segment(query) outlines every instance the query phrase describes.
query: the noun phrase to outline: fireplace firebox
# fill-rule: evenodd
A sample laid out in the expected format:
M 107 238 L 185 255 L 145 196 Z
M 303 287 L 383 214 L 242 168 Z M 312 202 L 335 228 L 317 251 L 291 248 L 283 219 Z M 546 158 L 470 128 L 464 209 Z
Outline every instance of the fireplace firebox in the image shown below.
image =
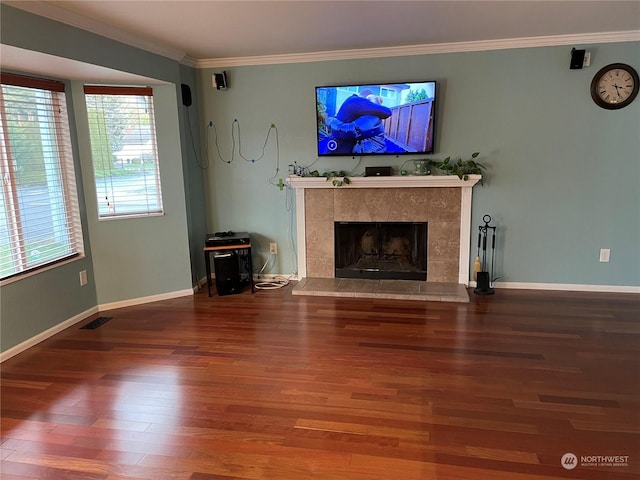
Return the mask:
M 427 222 L 335 222 L 335 278 L 344 278 L 416 280 L 427 281 L 427 236 L 428 226 Z

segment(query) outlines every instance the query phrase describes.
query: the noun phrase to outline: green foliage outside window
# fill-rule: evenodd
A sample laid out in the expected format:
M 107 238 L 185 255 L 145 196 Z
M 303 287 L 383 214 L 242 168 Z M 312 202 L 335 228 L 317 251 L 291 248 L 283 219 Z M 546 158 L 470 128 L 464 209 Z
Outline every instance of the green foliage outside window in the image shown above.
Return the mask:
M 409 103 L 415 102 L 423 100 L 429 99 L 429 97 L 425 90 L 426 89 L 422 89 L 418 91 L 410 90 L 408 93 L 406 97 L 406 102 Z

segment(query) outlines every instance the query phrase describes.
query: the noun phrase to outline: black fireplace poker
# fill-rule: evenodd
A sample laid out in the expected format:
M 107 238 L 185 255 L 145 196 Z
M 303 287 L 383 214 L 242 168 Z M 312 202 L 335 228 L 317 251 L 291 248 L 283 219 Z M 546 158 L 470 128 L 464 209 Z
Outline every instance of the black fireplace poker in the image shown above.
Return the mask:
M 494 276 L 495 244 L 496 246 L 496 226 L 490 226 L 491 218 L 488 214 L 483 216 L 484 225 L 479 226 L 478 241 L 478 257 L 480 257 L 480 250 L 482 247 L 482 257 L 481 270 L 477 272 L 476 283 L 476 287 L 473 293 L 484 295 L 494 294 L 495 292 L 491 285 L 491 280 Z M 491 231 L 491 250 L 490 254 L 491 266 L 491 272 L 488 271 L 487 244 L 489 231 Z

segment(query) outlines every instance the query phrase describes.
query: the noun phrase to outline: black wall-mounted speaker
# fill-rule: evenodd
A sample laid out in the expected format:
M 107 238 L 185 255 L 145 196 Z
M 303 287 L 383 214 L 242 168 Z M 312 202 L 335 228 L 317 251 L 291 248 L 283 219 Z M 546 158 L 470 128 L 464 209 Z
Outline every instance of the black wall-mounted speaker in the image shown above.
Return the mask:
M 216 89 L 221 90 L 223 90 L 227 88 L 227 78 L 226 71 L 221 72 L 223 73 L 214 73 L 214 78 Z
M 573 48 L 571 51 L 570 69 L 582 69 L 583 67 L 584 59 L 586 50 L 580 50 Z
M 183 105 L 188 107 L 192 105 L 192 96 L 190 87 L 186 84 L 181 84 L 182 97 L 182 101 Z

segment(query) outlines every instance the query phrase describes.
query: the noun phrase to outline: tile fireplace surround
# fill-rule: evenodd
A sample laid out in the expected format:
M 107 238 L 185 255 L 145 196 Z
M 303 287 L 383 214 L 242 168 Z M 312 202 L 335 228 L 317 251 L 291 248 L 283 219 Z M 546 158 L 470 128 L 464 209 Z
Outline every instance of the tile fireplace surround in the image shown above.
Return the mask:
M 334 221 L 386 222 L 428 222 L 428 244 L 427 283 L 434 287 L 449 285 L 459 293 L 460 287 L 468 285 L 469 279 L 470 224 L 471 220 L 472 188 L 480 179 L 480 175 L 471 175 L 468 181 L 464 181 L 455 176 L 420 176 L 354 177 L 348 186 L 335 187 L 323 178 L 290 176 L 286 180 L 296 192 L 296 215 L 299 276 L 303 287 L 311 279 L 334 279 Z M 336 285 L 343 279 L 336 279 L 332 282 L 322 281 L 316 283 L 332 283 Z M 406 283 L 399 280 L 393 282 Z

